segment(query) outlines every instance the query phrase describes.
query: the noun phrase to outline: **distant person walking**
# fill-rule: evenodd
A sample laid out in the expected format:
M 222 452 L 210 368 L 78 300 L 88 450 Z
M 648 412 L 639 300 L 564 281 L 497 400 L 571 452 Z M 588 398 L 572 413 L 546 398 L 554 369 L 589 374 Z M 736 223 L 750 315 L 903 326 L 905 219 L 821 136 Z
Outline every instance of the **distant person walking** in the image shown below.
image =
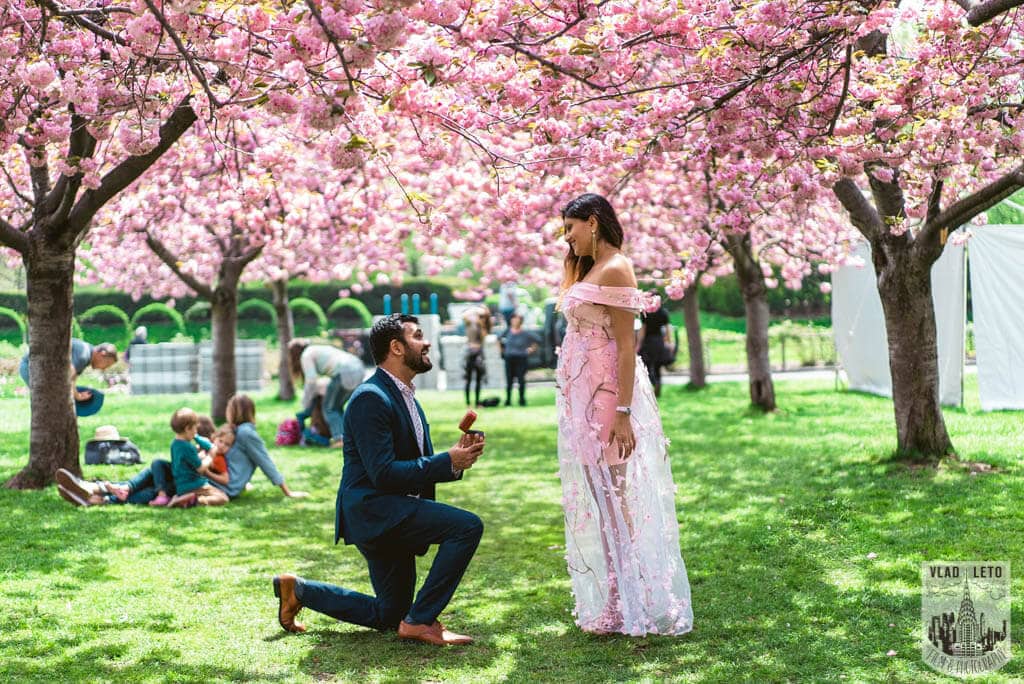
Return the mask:
M 91 367 L 97 370 L 104 370 L 117 363 L 118 353 L 114 344 L 104 343 L 94 346 L 76 338 L 72 338 L 70 348 L 71 381 L 77 416 L 89 416 L 97 413 L 102 406 L 103 394 L 86 387 L 79 387 L 75 385 L 76 380 L 86 369 Z M 30 356 L 27 352 L 20 362 L 19 373 L 26 385 L 30 386 L 29 360 Z
M 502 315 L 507 326 L 511 324 L 511 318 L 516 312 L 518 308 L 518 284 L 514 281 L 507 281 L 500 286 L 499 293 L 499 311 Z
M 526 406 L 525 393 L 526 374 L 528 367 L 528 356 L 536 350 L 540 342 L 535 335 L 522 329 L 523 317 L 516 312 L 509 320 L 509 327 L 499 339 L 502 346 L 506 372 L 506 407 L 511 405 L 513 382 L 518 382 L 520 406 Z
M 666 330 L 669 325 L 668 311 L 662 306 L 656 310 L 643 316 L 638 347 L 638 353 L 645 366 L 656 397 L 660 397 L 662 382 L 661 370 L 666 358 L 669 347 L 666 341 Z
M 484 357 L 484 344 L 492 326 L 491 314 L 486 305 L 481 304 L 466 311 L 463 318 L 467 340 L 464 362 L 465 376 L 465 390 L 466 404 L 470 406 L 470 396 L 471 384 L 475 381 L 475 407 L 481 407 L 480 396 L 481 388 L 486 372 L 486 367 Z
M 344 406 L 354 390 L 363 380 L 366 370 L 362 361 L 355 355 L 330 345 L 322 344 L 311 344 L 307 339 L 294 339 L 289 345 L 289 355 L 291 372 L 296 381 L 305 385 L 302 400 L 303 412 L 311 412 L 317 393 L 317 380 L 322 376 L 330 379 L 322 398 L 321 410 L 330 430 L 331 446 L 340 446 L 342 441 Z

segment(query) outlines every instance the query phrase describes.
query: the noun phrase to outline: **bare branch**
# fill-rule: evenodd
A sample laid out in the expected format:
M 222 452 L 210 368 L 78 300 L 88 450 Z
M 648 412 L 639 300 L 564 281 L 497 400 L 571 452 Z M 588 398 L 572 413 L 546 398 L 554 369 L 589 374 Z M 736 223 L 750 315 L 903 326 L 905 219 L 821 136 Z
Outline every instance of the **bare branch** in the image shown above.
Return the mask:
M 213 288 L 201 282 L 195 277 L 181 270 L 179 259 L 168 249 L 164 243 L 146 230 L 146 243 L 162 262 L 166 265 L 189 287 L 199 295 L 210 301 L 213 297 Z
M 852 179 L 848 178 L 842 178 L 833 185 L 833 192 L 848 213 L 853 224 L 869 242 L 873 242 L 882 236 L 886 229 L 884 222 L 876 209 Z
M 23 201 L 28 207 L 32 207 L 33 203 L 31 199 L 19 190 L 14 180 L 10 174 L 6 166 L 0 164 L 0 170 L 2 170 L 14 195 Z
M 173 41 L 182 57 L 186 62 L 191 72 L 196 76 L 206 93 L 212 107 L 220 107 L 223 103 L 215 96 L 210 87 L 205 75 L 196 63 L 176 32 L 169 24 L 161 11 L 157 9 L 152 0 L 144 0 L 147 6 Z
M 39 212 L 44 204 L 45 198 L 50 189 L 49 167 L 43 155 L 41 163 L 33 163 L 33 156 L 35 156 L 37 151 L 33 148 L 26 149 L 26 161 L 29 165 L 30 169 L 30 177 L 33 190 L 33 205 L 36 212 Z
M 1004 176 L 974 193 L 954 203 L 934 218 L 926 223 L 924 231 L 932 231 L 936 232 L 943 228 L 953 230 L 966 223 L 979 214 L 994 206 L 1020 189 L 1024 187 L 1024 163 Z
M 944 181 L 940 179 L 934 179 L 932 191 L 929 196 L 927 210 L 926 223 L 933 221 L 941 212 L 941 197 L 944 185 Z
M 23 232 L 18 230 L 11 224 L 2 218 L 0 218 L 0 243 L 14 249 L 23 255 L 28 250 L 29 244 L 28 236 Z
M 307 0 L 307 4 L 313 16 L 335 49 L 338 58 L 341 64 L 351 91 L 356 92 L 356 86 L 355 81 L 349 69 L 347 60 L 345 59 L 342 48 L 337 41 L 337 37 L 324 20 L 316 3 L 311 0 Z
M 899 170 L 882 163 L 864 164 L 876 208 L 883 218 L 891 217 L 898 218 L 904 218 L 906 214 L 905 196 L 899 182 Z M 890 170 L 893 175 L 892 181 L 884 181 L 878 178 L 873 172 L 877 168 Z
M 969 24 L 976 27 L 981 25 L 1012 9 L 1024 4 L 1024 0 L 984 0 L 980 2 L 975 2 L 971 0 L 953 0 L 967 12 L 967 19 Z
M 39 0 L 43 6 L 69 23 L 73 23 L 110 42 L 123 46 L 128 46 L 127 40 L 104 28 L 84 15 L 84 11 L 73 11 L 62 7 L 52 0 Z M 89 10 L 90 14 L 97 10 Z M 115 11 L 115 8 L 110 8 L 110 11 Z
M 82 181 L 83 174 L 79 172 L 71 176 L 61 175 L 45 202 L 45 213 L 52 214 L 50 221 L 51 225 L 58 225 L 66 219 L 73 205 Z M 78 115 L 72 105 L 72 125 L 69 144 L 69 157 L 80 160 L 92 157 L 96 146 L 96 139 L 88 132 L 85 119 Z
M 159 141 L 156 147 L 146 154 L 133 156 L 124 160 L 104 176 L 99 187 L 88 191 L 77 201 L 69 216 L 69 221 L 76 231 L 84 230 L 88 223 L 99 209 L 118 193 L 138 178 L 170 148 L 191 126 L 197 120 L 197 116 L 190 103 L 191 95 L 187 95 L 178 105 L 161 127 Z
M 496 42 L 495 45 L 509 49 L 530 59 L 548 68 L 557 73 L 562 74 L 587 86 L 602 93 L 611 87 L 593 82 L 585 77 L 563 67 L 512 42 Z
M 844 75 L 843 86 L 840 97 L 833 117 L 829 125 L 827 135 L 831 137 L 834 133 L 835 127 L 842 113 L 846 98 L 848 94 L 851 75 L 852 57 L 852 45 L 847 47 L 844 65 Z

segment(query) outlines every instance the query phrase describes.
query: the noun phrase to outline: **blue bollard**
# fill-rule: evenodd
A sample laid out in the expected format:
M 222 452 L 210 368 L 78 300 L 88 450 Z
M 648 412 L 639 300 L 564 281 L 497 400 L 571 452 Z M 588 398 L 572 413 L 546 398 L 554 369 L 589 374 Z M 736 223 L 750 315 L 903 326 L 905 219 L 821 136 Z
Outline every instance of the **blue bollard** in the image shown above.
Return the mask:
M 412 315 L 420 315 L 420 297 L 419 293 L 413 293 L 411 303 Z
M 401 314 L 409 314 L 409 296 L 405 293 L 400 294 L 401 310 Z
M 438 308 L 439 304 L 438 295 L 435 293 L 430 293 L 430 313 L 434 315 L 438 314 Z
M 392 298 L 390 294 L 384 294 L 383 297 L 383 312 L 385 316 L 391 315 L 392 311 Z

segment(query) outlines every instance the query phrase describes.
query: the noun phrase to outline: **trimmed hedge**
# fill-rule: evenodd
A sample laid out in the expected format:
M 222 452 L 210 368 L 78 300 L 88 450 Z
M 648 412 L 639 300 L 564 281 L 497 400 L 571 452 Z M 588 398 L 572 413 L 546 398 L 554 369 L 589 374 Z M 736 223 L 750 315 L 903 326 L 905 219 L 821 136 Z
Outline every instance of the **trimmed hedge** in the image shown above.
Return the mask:
M 166 304 L 159 302 L 153 302 L 138 309 L 131 317 L 131 323 L 133 327 L 137 326 L 140 320 L 147 315 L 158 314 L 162 314 L 171 320 L 176 327 L 178 332 L 184 334 L 186 331 L 185 321 L 182 315 Z
M 455 301 L 452 291 L 466 288 L 467 283 L 458 278 L 408 278 L 403 286 L 378 286 L 367 292 L 353 293 L 347 298 L 362 303 L 370 314 L 383 313 L 383 294 L 390 294 L 396 311 L 402 294 L 420 293 L 421 313 L 428 311 L 430 293 L 437 293 L 439 300 L 439 312 L 446 321 L 448 304 Z M 776 316 L 790 314 L 798 317 L 828 314 L 830 297 L 820 292 L 819 285 L 829 278 L 815 273 L 805 278 L 802 289 L 793 291 L 780 287 L 768 292 L 768 302 L 771 313 Z M 729 316 L 744 316 L 743 300 L 735 276 L 731 275 L 720 279 L 710 287 L 700 289 L 701 310 Z M 156 300 L 146 296 L 134 302 L 129 295 L 92 286 L 77 287 L 74 296 L 74 312 L 78 315 L 99 304 L 113 305 L 130 315 Z M 324 312 L 339 300 L 339 291 L 349 285 L 341 282 L 311 283 L 296 280 L 289 283 L 288 292 L 290 299 L 303 298 L 315 301 Z M 194 296 L 175 299 L 174 308 L 184 313 L 187 320 L 207 320 L 208 303 Z M 24 292 L 0 292 L 0 307 L 12 310 L 24 316 L 28 311 Z M 242 302 L 258 299 L 272 305 L 272 294 L 269 288 L 259 285 L 248 285 L 240 288 L 239 297 Z M 672 302 L 670 308 L 677 308 Z
M 199 300 L 194 303 L 185 310 L 184 317 L 186 321 L 209 321 L 212 307 L 208 301 Z
M 298 297 L 290 300 L 289 305 L 293 312 L 302 311 L 309 311 L 316 318 L 320 332 L 328 327 L 328 321 L 323 309 L 316 301 L 305 297 Z
M 339 299 L 332 303 L 328 308 L 326 312 L 328 316 L 339 310 L 346 309 L 353 311 L 361 322 L 361 327 L 367 328 L 371 327 L 373 319 L 372 315 L 368 308 L 360 301 L 350 297 Z
M 21 338 L 21 343 L 27 343 L 27 324 L 25 318 L 18 312 L 5 307 L 0 307 L 0 315 L 14 321 L 19 330 Z
M 249 299 L 240 303 L 237 311 L 239 318 L 246 317 L 253 318 L 245 315 L 251 311 L 257 311 L 265 313 L 269 316 L 271 323 L 277 324 L 277 314 L 273 305 L 265 300 L 259 299 Z
M 348 298 L 362 303 L 372 315 L 383 313 L 383 296 L 390 293 L 396 305 L 401 294 L 420 294 L 422 313 L 428 312 L 430 293 L 437 293 L 439 302 L 439 312 L 443 318 L 447 318 L 447 304 L 456 301 L 451 292 L 468 287 L 468 282 L 454 277 L 437 276 L 429 279 L 414 277 L 407 278 L 401 287 L 392 285 L 378 286 L 366 292 L 350 294 Z M 134 300 L 126 293 L 103 289 L 96 286 L 84 286 L 75 288 L 74 299 L 74 314 L 78 315 L 97 305 L 104 304 L 116 306 L 130 316 L 135 312 L 149 304 L 159 301 L 147 296 Z M 351 287 L 350 283 L 335 281 L 320 283 L 311 283 L 299 280 L 289 281 L 288 292 L 289 299 L 305 298 L 315 302 L 323 312 L 339 299 L 339 290 Z M 192 320 L 203 311 L 205 300 L 191 295 L 174 299 L 173 306 L 178 312 L 185 312 L 187 320 Z M 25 292 L 0 292 L 0 306 L 10 309 L 24 316 L 27 312 Z M 272 304 L 272 291 L 262 284 L 248 284 L 239 289 L 240 302 L 258 298 Z
M 106 304 L 101 304 L 92 307 L 78 316 L 79 323 L 87 321 L 98 316 L 111 316 L 117 318 L 122 322 L 124 330 L 123 336 L 121 340 L 111 340 L 118 346 L 123 346 L 128 344 L 132 337 L 132 323 L 128 316 L 121 309 L 114 305 Z

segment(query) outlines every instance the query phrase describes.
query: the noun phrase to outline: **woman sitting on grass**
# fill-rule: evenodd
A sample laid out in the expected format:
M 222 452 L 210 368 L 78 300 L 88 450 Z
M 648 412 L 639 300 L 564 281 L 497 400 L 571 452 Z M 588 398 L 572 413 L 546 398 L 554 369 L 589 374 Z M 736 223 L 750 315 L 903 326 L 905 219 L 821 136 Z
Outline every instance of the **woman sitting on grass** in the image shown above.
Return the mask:
M 258 467 L 273 484 L 280 487 L 285 496 L 299 498 L 309 496 L 306 492 L 290 490 L 267 451 L 265 444 L 256 431 L 255 426 L 255 404 L 249 396 L 244 394 L 236 394 L 228 402 L 226 409 L 226 418 L 235 430 L 235 442 L 227 454 L 228 483 L 224 484 L 212 483 L 233 500 L 243 491 Z

